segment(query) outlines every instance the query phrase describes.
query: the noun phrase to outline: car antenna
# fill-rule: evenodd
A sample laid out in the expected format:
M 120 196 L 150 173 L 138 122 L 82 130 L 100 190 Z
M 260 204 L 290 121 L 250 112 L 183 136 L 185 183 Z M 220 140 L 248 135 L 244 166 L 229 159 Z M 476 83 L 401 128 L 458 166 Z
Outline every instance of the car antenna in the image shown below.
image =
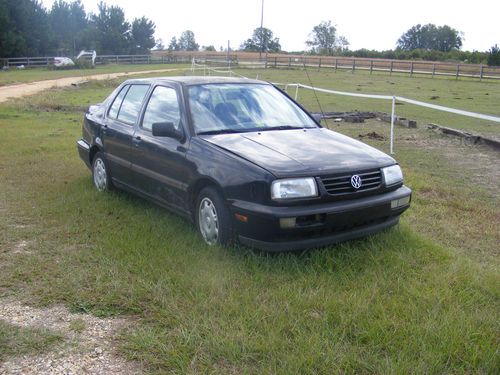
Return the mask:
M 307 67 L 305 61 L 305 57 L 304 59 L 304 69 L 306 73 L 308 80 L 309 84 L 311 87 L 320 110 L 321 116 L 323 119 L 324 117 L 324 113 L 323 111 L 318 97 L 314 86 L 310 77 L 308 73 Z M 305 56 L 305 52 L 304 55 Z

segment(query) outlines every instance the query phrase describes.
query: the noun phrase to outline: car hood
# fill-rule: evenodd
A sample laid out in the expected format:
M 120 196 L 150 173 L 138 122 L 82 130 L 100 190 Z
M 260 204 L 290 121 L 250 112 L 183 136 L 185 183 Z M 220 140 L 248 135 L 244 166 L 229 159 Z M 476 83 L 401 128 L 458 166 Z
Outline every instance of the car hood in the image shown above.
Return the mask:
M 368 145 L 351 138 L 323 128 L 311 129 L 281 130 L 245 133 L 237 133 L 199 136 L 203 139 L 227 151 L 250 161 L 266 169 L 278 177 L 338 173 L 383 167 L 395 163 L 394 159 L 382 152 Z

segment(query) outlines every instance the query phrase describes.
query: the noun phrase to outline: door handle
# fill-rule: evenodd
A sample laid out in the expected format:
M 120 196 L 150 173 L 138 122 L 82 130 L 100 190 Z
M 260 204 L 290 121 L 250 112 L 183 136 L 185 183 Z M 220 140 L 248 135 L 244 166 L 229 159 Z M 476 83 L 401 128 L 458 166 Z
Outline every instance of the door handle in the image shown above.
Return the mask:
M 134 143 L 137 148 L 142 140 L 141 136 L 136 136 L 134 137 L 133 138 L 133 143 Z

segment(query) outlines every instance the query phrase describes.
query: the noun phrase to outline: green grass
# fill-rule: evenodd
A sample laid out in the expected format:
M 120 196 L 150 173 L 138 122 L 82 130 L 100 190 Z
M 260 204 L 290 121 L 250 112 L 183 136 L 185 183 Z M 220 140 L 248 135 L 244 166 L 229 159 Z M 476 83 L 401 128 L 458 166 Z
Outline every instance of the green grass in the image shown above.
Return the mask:
M 283 70 L 269 69 L 267 70 L 237 70 L 237 72 L 251 78 L 258 77 L 262 79 L 280 83 L 299 83 L 322 88 L 357 93 L 391 95 L 395 95 L 430 103 L 475 112 L 500 116 L 500 82 L 465 79 L 456 80 L 451 78 L 419 76 L 410 77 L 399 74 L 377 73 L 359 72 L 333 71 L 299 70 Z M 403 103 L 399 103 L 396 107 L 396 115 L 416 120 L 422 128 L 430 122 L 496 137 L 500 135 L 500 123 L 491 122 L 452 114 Z M 298 100 L 311 110 L 319 111 L 321 106 L 322 111 L 379 111 L 391 113 L 391 101 L 322 94 L 317 95 L 318 101 L 312 91 L 300 88 Z M 288 92 L 293 97 L 295 93 L 295 88 L 290 88 Z
M 110 64 L 108 65 L 101 65 L 97 66 L 93 69 L 70 69 L 58 70 L 46 68 L 32 68 L 21 70 L 13 68 L 7 71 L 0 71 L 0 86 L 46 80 L 69 77 L 83 77 L 98 74 L 104 74 L 124 72 L 131 72 L 145 70 L 157 70 L 182 67 L 186 67 L 189 65 L 173 64 L 142 64 L 138 65 L 128 64 Z
M 0 320 L 0 363 L 7 358 L 13 356 L 32 355 L 42 353 L 49 350 L 62 341 L 62 336 L 44 329 L 36 329 L 22 328 L 8 324 Z
M 15 294 L 22 300 L 41 305 L 64 303 L 73 310 L 102 316 L 131 315 L 136 323 L 122 334 L 121 352 L 129 358 L 143 361 L 152 373 L 266 373 L 287 374 L 354 373 L 497 373 L 499 369 L 500 289 L 498 246 L 500 239 L 498 186 L 476 183 L 476 175 L 486 166 L 464 165 L 452 155 L 467 153 L 472 158 L 487 155 L 494 163 L 496 155 L 483 147 L 460 145 L 423 130 L 397 129 L 397 160 L 403 165 L 407 184 L 414 189 L 413 203 L 397 228 L 368 238 L 301 253 L 270 255 L 235 246 L 230 248 L 206 247 L 189 222 L 124 192 L 98 194 L 92 187 L 89 172 L 77 156 L 75 142 L 81 134 L 81 116 L 74 107 L 102 100 L 117 83 L 90 83 L 77 88 L 51 90 L 44 95 L 0 105 L 0 294 Z M 373 123 L 328 125 L 355 137 L 374 130 L 387 136 L 387 124 Z M 30 241 L 25 254 L 12 251 L 22 240 Z M 373 145 L 387 151 L 387 141 L 372 141 Z M 269 79 L 281 79 L 292 72 L 279 71 Z M 328 87 L 329 74 L 320 85 Z M 303 95 L 307 107 L 314 105 Z M 54 112 L 54 103 L 63 107 Z

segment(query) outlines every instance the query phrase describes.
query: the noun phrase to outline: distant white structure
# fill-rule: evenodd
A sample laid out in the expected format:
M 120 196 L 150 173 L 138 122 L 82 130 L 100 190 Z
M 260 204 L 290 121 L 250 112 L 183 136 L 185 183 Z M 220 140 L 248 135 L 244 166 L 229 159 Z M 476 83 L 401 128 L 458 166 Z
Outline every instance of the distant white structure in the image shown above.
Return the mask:
M 92 66 L 95 66 L 95 60 L 97 55 L 95 50 L 87 51 L 82 49 L 76 58 L 77 59 L 86 59 L 91 60 L 92 64 Z
M 75 65 L 72 59 L 67 57 L 54 57 L 54 66 L 57 67 L 62 67 L 73 66 Z

